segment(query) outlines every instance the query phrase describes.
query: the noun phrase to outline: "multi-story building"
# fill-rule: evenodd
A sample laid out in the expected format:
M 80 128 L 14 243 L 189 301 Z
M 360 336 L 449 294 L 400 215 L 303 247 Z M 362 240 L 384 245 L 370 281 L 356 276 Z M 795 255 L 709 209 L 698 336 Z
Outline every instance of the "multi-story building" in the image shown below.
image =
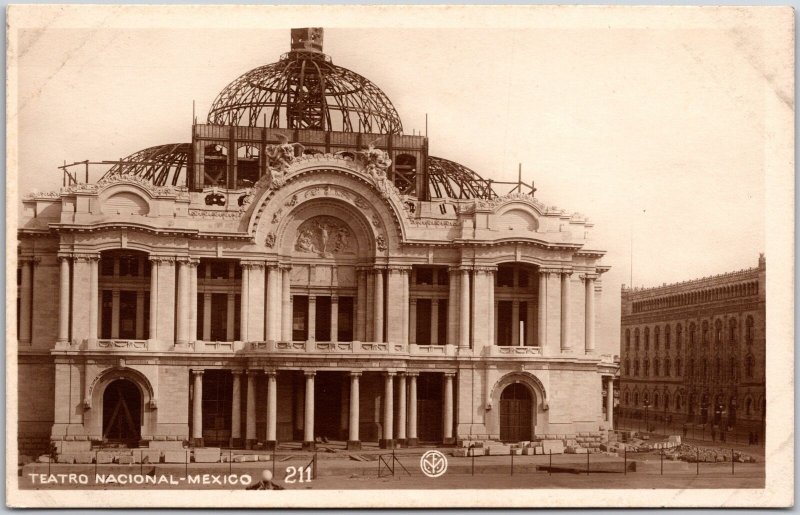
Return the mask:
M 91 182 L 90 161 L 64 170 L 64 186 L 59 192 L 27 194 L 18 234 L 19 300 L 18 347 L 20 448 L 29 453 L 53 443 L 58 452 L 77 452 L 108 443 L 166 448 L 209 445 L 274 447 L 277 442 L 298 441 L 311 448 L 318 437 L 346 441 L 351 449 L 371 440 L 386 446 L 474 438 L 528 440 L 536 436 L 602 432 L 607 426 L 602 390 L 617 368 L 598 354 L 595 338 L 604 254 L 590 238 L 591 222 L 535 199 L 532 186 L 497 184 L 454 162 L 429 155 L 427 137 L 403 134 L 401 120 L 388 98 L 366 78 L 336 65 L 322 51 L 322 29 L 292 30 L 291 49 L 279 62 L 251 70 L 224 89 L 216 99 L 205 122 L 191 126 L 191 142 L 147 148 L 113 164 L 99 181 Z
M 621 288 L 621 397 L 620 408 L 621 421 L 647 419 L 647 426 L 660 428 L 665 423 L 674 427 L 703 426 L 705 434 L 735 431 L 739 435 L 756 436 L 762 443 L 765 414 L 765 285 L 766 263 L 762 253 L 755 268 L 652 288 Z

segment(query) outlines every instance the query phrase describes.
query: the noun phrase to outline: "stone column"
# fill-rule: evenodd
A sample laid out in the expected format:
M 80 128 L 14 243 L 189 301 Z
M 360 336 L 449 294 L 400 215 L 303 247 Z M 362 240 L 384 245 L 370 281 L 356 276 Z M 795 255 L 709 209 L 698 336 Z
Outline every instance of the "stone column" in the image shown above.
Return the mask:
M 331 296 L 331 309 L 330 332 L 330 342 L 338 342 L 338 321 L 339 309 L 338 296 Z
M 439 315 L 439 299 L 431 299 L 431 318 L 430 339 L 431 345 L 438 345 L 438 337 Z
M 60 277 L 59 300 L 59 329 L 57 342 L 59 346 L 69 346 L 69 328 L 70 306 L 70 257 L 67 255 L 59 255 L 58 258 L 60 262 Z
M 266 340 L 271 341 L 279 340 L 281 333 L 281 312 L 282 292 L 280 282 L 281 273 L 277 265 L 273 264 L 268 267 L 266 302 Z
M 406 378 L 405 374 L 398 374 L 398 406 L 397 429 L 397 443 L 402 446 L 407 446 L 406 434 L 407 426 L 407 405 Z
M 540 269 L 538 274 L 539 280 L 539 286 L 537 298 L 538 303 L 537 310 L 537 344 L 540 348 L 542 353 L 545 353 L 546 339 L 547 315 L 547 294 L 546 290 L 547 284 L 547 273 Z
M 246 321 L 246 332 L 247 340 L 252 341 L 262 341 L 265 337 L 265 263 L 262 261 L 252 261 L 247 263 L 249 266 L 245 282 L 245 276 L 243 276 L 242 292 L 243 290 L 242 303 L 243 315 L 246 306 L 247 312 L 246 316 L 242 317 L 243 323 Z M 246 292 L 247 298 L 245 303 L 245 294 Z
M 316 341 L 316 297 L 311 294 L 308 298 L 308 332 L 307 341 L 314 342 Z
M 547 285 L 546 289 L 547 297 L 547 328 L 546 332 L 547 342 L 546 346 L 548 351 L 554 355 L 560 353 L 561 339 L 561 333 L 560 329 L 561 323 L 561 284 L 560 271 L 551 269 L 547 275 Z
M 536 334 L 534 331 L 534 320 L 536 316 L 535 311 L 535 307 L 534 302 L 528 301 L 526 304 L 526 321 L 525 328 L 526 326 L 525 346 L 536 346 Z
M 614 401 L 613 399 L 614 395 L 613 376 L 607 376 L 607 396 L 606 400 L 607 420 L 607 429 L 613 429 L 613 409 Z
M 232 393 L 231 432 L 230 446 L 233 448 L 237 448 L 242 446 L 241 429 L 241 382 L 242 370 L 232 370 L 233 379 L 232 388 Z
M 192 445 L 195 447 L 203 447 L 202 405 L 203 387 L 203 369 L 192 369 L 194 383 L 192 415 L 193 415 L 192 426 Z
M 90 257 L 89 264 L 90 268 L 89 303 L 89 330 L 88 337 L 89 341 L 94 343 L 98 338 L 99 316 L 100 303 L 99 300 L 99 265 L 100 255 Z M 26 281 L 23 275 L 23 283 Z M 143 317 L 143 308 L 142 315 Z
M 266 440 L 266 450 L 275 450 L 277 443 L 277 370 L 265 370 L 267 377 L 267 417 Z
M 585 354 L 592 354 L 595 349 L 595 296 L 594 289 L 595 277 L 587 274 L 585 277 Z
M 560 332 L 561 352 L 567 352 L 571 351 L 571 343 L 569 335 L 570 331 L 570 279 L 571 271 L 562 271 L 561 276 L 561 330 Z
M 366 272 L 361 269 L 357 269 L 357 293 L 355 301 L 356 305 L 355 334 L 354 340 L 365 341 L 368 339 L 365 332 L 366 311 L 367 299 L 367 289 Z
M 384 337 L 384 290 L 383 286 L 384 282 L 383 270 L 377 269 L 374 273 L 375 282 L 374 307 L 373 311 L 374 319 L 373 337 L 375 342 L 383 342 L 385 338 Z
M 231 342 L 235 340 L 235 293 L 228 293 L 226 300 L 227 305 L 226 318 L 226 341 Z M 209 317 L 208 316 L 210 322 L 210 315 Z
M 449 285 L 448 308 L 448 326 L 447 339 L 446 343 L 449 345 L 458 345 L 459 339 L 458 331 L 460 326 L 460 320 L 458 316 L 458 311 L 459 303 L 457 302 L 459 289 L 458 280 L 460 273 L 457 267 L 451 267 L 449 270 Z
M 21 260 L 21 272 L 19 330 L 18 339 L 20 346 L 26 346 L 31 344 L 32 294 L 33 289 L 32 282 L 32 274 L 33 262 L 30 258 Z
M 512 314 L 511 318 L 512 326 L 512 346 L 518 346 L 520 343 L 520 304 L 518 300 L 512 300 Z
M 406 345 L 408 340 L 407 329 L 408 323 L 407 312 L 408 314 L 407 305 L 408 301 L 406 276 L 404 267 L 396 266 L 392 266 L 388 269 L 387 276 L 387 286 L 385 290 L 385 294 L 387 298 L 385 305 L 386 332 L 384 341 L 388 341 L 394 344 L 400 343 Z
M 416 336 L 417 326 L 417 299 L 410 299 L 409 327 L 409 343 L 413 344 L 417 344 Z
M 207 292 L 203 295 L 204 301 L 203 305 L 202 326 L 202 339 L 205 341 L 211 341 L 211 326 L 212 304 L 212 294 Z
M 383 433 L 379 443 L 379 448 L 394 448 L 393 427 L 394 408 L 393 407 L 394 395 L 393 380 L 394 372 L 387 372 L 385 375 L 385 384 L 383 400 L 384 407 L 383 414 Z
M 241 263 L 242 273 L 241 285 L 240 306 L 240 341 L 249 341 L 249 332 L 248 328 L 249 324 L 249 319 L 248 315 L 249 309 L 249 277 L 250 263 Z
M 494 293 L 495 293 L 495 269 L 487 269 L 486 276 L 486 285 L 488 293 L 488 312 L 487 335 L 487 345 L 491 346 L 496 344 L 496 333 L 495 329 L 496 319 L 495 313 L 496 309 Z
M 414 446 L 418 445 L 417 428 L 417 372 L 408 373 L 408 417 L 407 446 Z
M 314 383 L 315 371 L 305 371 L 305 406 L 304 429 L 304 440 L 301 446 L 303 450 L 315 450 L 314 429 Z
M 144 338 L 144 291 L 136 291 L 136 309 L 135 332 L 135 339 L 140 340 Z M 90 321 L 91 319 L 91 313 L 90 315 Z
M 353 371 L 350 374 L 350 389 L 349 412 L 349 435 L 347 445 L 347 450 L 361 450 L 361 445 L 359 433 L 360 415 L 360 402 L 359 379 L 361 372 Z
M 460 283 L 459 336 L 459 348 L 467 350 L 470 346 L 470 333 L 469 329 L 470 325 L 470 271 L 467 269 L 461 269 Z
M 255 370 L 247 370 L 247 386 L 246 409 L 246 439 L 245 444 L 247 449 L 251 449 L 257 442 L 256 429 L 256 398 L 255 383 L 257 371 Z
M 188 342 L 193 342 L 197 340 L 197 324 L 198 320 L 197 307 L 197 273 L 199 260 L 195 259 L 189 259 L 188 266 L 189 283 L 188 298 L 188 312 L 189 314 L 187 332 L 187 338 Z
M 401 277 L 403 297 L 402 301 L 402 320 L 401 324 L 402 332 L 401 343 L 407 348 L 409 341 L 409 334 L 410 288 L 409 276 L 410 274 L 410 267 L 404 267 L 401 271 Z
M 178 286 L 176 304 L 176 314 L 177 334 L 175 346 L 185 346 L 188 344 L 189 316 L 190 318 L 189 305 L 190 277 L 189 260 L 185 258 L 178 260 Z
M 292 303 L 290 285 L 290 267 L 286 266 L 281 267 L 282 276 L 281 285 L 282 289 L 281 302 L 281 313 L 282 317 L 281 328 L 281 341 L 292 341 Z
M 449 372 L 445 374 L 443 413 L 443 443 L 447 445 L 455 443 L 453 436 L 454 404 L 453 406 L 453 379 L 456 373 L 452 372 Z
M 150 289 L 149 338 L 151 340 L 158 340 L 158 321 L 159 317 L 158 294 L 158 280 L 160 259 L 156 258 L 150 257 L 151 268 Z
M 120 306 L 120 299 L 121 293 L 119 289 L 112 289 L 112 299 L 111 332 L 111 339 L 119 339 Z

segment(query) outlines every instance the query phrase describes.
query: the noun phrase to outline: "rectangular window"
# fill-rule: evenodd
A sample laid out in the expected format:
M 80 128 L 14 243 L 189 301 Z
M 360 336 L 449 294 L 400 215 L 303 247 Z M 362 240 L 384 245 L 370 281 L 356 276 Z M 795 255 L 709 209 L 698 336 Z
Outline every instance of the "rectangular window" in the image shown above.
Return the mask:
M 343 341 L 345 342 L 353 340 L 353 319 L 354 301 L 352 297 L 339 297 L 338 318 L 338 333 L 337 335 L 338 341 Z
M 119 338 L 124 339 L 137 339 L 136 328 L 137 306 L 136 304 L 137 294 L 135 291 L 120 291 L 120 298 L 119 321 Z
M 417 299 L 416 304 L 416 343 L 419 345 L 431 345 L 431 323 L 432 319 L 431 314 L 431 306 L 432 304 L 430 299 Z
M 443 345 L 447 343 L 447 331 L 448 323 L 447 319 L 448 309 L 448 299 L 440 299 L 438 303 L 438 344 Z
M 293 298 L 293 314 L 292 337 L 293 341 L 306 341 L 308 338 L 308 297 L 296 295 Z
M 101 295 L 101 324 L 100 339 L 111 339 L 112 315 L 112 290 L 102 290 Z
M 512 319 L 512 301 L 498 301 L 498 320 L 496 321 L 497 325 L 497 345 L 502 346 L 510 346 L 512 343 L 513 326 Z
M 316 296 L 315 340 L 320 341 L 331 341 L 331 297 L 323 296 Z
M 421 285 L 433 285 L 433 269 L 428 267 L 417 267 L 416 270 L 416 284 Z

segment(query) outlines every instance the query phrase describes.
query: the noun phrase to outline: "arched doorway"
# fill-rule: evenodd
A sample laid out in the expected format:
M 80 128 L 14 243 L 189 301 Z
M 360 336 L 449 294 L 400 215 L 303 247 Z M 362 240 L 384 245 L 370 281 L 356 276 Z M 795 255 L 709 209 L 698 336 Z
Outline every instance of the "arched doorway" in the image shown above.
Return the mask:
M 103 395 L 103 439 L 108 442 L 133 446 L 138 445 L 140 438 L 142 403 L 141 391 L 132 381 L 125 379 L 117 379 L 110 383 L 106 388 Z
M 533 435 L 532 428 L 532 415 L 533 401 L 531 391 L 521 383 L 513 383 L 503 390 L 500 401 L 500 440 L 506 442 L 517 442 L 531 439 Z

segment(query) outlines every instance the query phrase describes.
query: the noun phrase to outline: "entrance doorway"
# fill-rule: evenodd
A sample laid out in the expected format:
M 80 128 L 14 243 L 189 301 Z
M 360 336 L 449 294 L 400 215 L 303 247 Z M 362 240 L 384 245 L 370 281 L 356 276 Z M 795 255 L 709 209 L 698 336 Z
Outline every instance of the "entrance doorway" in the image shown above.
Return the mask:
M 530 390 L 521 383 L 515 383 L 506 387 L 501 394 L 500 407 L 500 439 L 504 442 L 516 442 L 531 439 L 533 435 L 532 426 L 532 396 Z
M 209 446 L 228 446 L 231 437 L 232 389 L 232 375 L 230 370 L 206 370 L 203 376 L 202 406 L 203 438 L 204 443 Z
M 347 416 L 342 414 L 343 407 L 349 407 L 349 386 L 344 383 L 348 380 L 346 372 L 318 372 L 315 381 L 314 403 L 315 423 L 314 432 L 316 437 L 331 440 L 347 440 Z
M 421 443 L 437 443 L 443 441 L 443 419 L 442 415 L 443 403 L 443 375 L 439 373 L 420 373 L 417 386 L 418 432 L 418 438 Z
M 129 446 L 137 446 L 140 439 L 142 401 L 140 389 L 132 382 L 126 379 L 117 379 L 107 386 L 103 395 L 103 437 L 107 442 L 121 444 Z

